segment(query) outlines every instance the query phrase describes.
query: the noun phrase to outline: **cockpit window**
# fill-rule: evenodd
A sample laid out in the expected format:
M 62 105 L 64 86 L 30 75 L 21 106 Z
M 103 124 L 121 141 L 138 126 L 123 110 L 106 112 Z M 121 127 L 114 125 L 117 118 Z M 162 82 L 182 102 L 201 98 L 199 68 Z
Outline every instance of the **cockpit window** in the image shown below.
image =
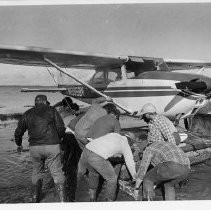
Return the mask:
M 122 79 L 122 76 L 121 71 L 108 71 L 107 74 L 107 81 L 110 82 L 118 81 Z
M 94 84 L 110 84 L 108 83 L 113 82 L 121 80 L 122 78 L 121 70 L 119 69 L 115 70 L 117 69 L 110 69 L 112 70 L 98 71 L 97 71 L 93 77 L 92 82 Z
M 94 84 L 100 84 L 105 83 L 105 76 L 103 71 L 98 71 L 94 74 L 92 82 Z
M 135 72 L 128 72 L 127 70 L 126 74 L 128 79 L 132 79 L 135 78 Z

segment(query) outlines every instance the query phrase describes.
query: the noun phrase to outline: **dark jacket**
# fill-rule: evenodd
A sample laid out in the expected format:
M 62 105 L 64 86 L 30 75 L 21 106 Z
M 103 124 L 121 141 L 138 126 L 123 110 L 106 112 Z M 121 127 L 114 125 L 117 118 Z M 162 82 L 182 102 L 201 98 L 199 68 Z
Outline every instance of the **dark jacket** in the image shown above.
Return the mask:
M 30 146 L 43 145 L 50 145 L 59 144 L 61 143 L 61 139 L 63 136 L 65 132 L 65 128 L 64 123 L 61 117 L 54 107 L 42 104 L 36 106 L 25 112 L 19 122 L 18 121 L 18 126 L 15 131 L 15 142 L 19 147 L 22 143 L 22 137 L 27 129 L 29 138 L 28 140 Z

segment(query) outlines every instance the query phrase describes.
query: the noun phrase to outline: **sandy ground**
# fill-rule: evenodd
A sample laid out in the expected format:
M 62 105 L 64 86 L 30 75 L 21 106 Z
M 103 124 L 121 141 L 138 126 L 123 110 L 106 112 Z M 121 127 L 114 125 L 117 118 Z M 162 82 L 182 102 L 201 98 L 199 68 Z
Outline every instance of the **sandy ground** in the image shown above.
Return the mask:
M 1 153 L 0 163 L 1 167 L 0 176 L 0 203 L 27 203 L 30 201 L 31 189 L 31 172 L 32 168 L 28 152 L 26 152 L 19 154 L 13 152 L 7 153 Z M 187 184 L 183 187 L 177 188 L 176 190 L 177 200 L 211 200 L 211 184 L 210 180 L 211 168 L 211 162 L 206 163 L 194 166 L 193 165 Z M 43 192 L 43 196 L 42 203 L 57 202 L 58 200 L 54 193 L 54 186 L 53 181 L 48 171 L 47 170 L 44 177 Z M 75 198 L 76 202 L 85 202 L 89 201 L 87 180 L 84 177 L 78 185 Z M 117 201 L 133 201 L 133 198 L 129 196 L 125 193 L 120 190 L 117 197 Z M 163 200 L 161 190 L 157 188 L 156 193 L 156 200 Z M 98 201 L 103 201 L 104 197 L 104 192 L 103 188 L 98 197 Z
M 13 135 L 16 123 L 7 125 L 0 127 L 0 141 L 1 145 L 0 154 L 0 164 L 1 168 L 0 173 L 0 203 L 28 203 L 30 199 L 31 191 L 31 174 L 32 168 L 28 150 L 18 155 L 15 150 L 16 148 L 15 143 L 10 139 L 13 139 Z M 211 200 L 211 183 L 210 179 L 211 169 L 211 162 L 210 160 L 205 163 L 193 166 L 188 181 L 186 185 L 182 189 L 181 187 L 176 189 L 176 195 L 178 200 Z M 43 194 L 43 198 L 41 202 L 45 203 L 48 202 L 55 202 L 59 200 L 54 193 L 54 185 L 50 175 L 47 170 L 44 177 Z M 87 180 L 83 179 L 78 185 L 75 197 L 76 202 L 84 202 L 89 201 Z M 117 197 L 117 201 L 133 201 L 133 198 L 129 196 L 125 193 L 119 190 Z M 156 200 L 163 200 L 162 194 L 160 189 L 156 189 Z M 103 201 L 104 197 L 104 192 L 103 188 L 98 197 L 98 201 Z M 28 148 L 28 143 L 25 135 L 23 147 L 27 150 Z M 74 168 L 73 170 L 73 176 L 74 174 Z

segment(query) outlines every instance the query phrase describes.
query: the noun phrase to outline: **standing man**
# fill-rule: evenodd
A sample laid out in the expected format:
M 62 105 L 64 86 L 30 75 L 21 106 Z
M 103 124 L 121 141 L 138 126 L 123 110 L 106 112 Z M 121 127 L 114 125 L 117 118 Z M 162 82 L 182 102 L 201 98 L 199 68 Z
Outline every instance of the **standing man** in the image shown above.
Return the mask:
M 151 143 L 157 141 L 167 141 L 178 145 L 180 142 L 180 137 L 178 132 L 177 131 L 177 130 L 173 124 L 167 117 L 159 115 L 156 112 L 156 108 L 153 104 L 149 103 L 146 103 L 142 108 L 139 114 L 140 114 L 142 119 L 147 123 L 148 123 L 149 131 L 147 140 Z
M 105 179 L 106 183 L 105 190 L 106 194 L 105 199 L 107 201 L 114 201 L 116 197 L 117 180 L 117 176 L 108 158 L 115 156 L 123 155 L 125 159 L 126 165 L 133 179 L 135 179 L 136 174 L 135 165 L 132 152 L 129 143 L 131 140 L 129 137 L 123 136 L 117 133 L 110 133 L 106 135 L 98 138 L 92 141 L 86 145 L 82 153 L 79 163 L 82 166 L 80 171 L 78 173 L 78 180 L 84 175 L 87 168 L 89 172 L 89 187 L 90 201 L 96 201 L 96 192 L 98 187 L 99 179 L 99 174 Z
M 135 194 L 138 195 L 139 188 L 143 180 L 143 200 L 154 200 L 155 196 L 154 185 L 158 185 L 164 183 L 165 193 L 165 200 L 175 200 L 175 192 L 174 185 L 186 179 L 190 171 L 190 163 L 189 159 L 185 153 L 177 146 L 173 143 L 161 141 L 157 141 L 159 142 L 154 142 L 145 149 L 141 163 L 137 175 L 136 183 L 135 188 Z M 147 172 L 148 166 L 149 168 L 150 163 L 155 167 Z
M 47 97 L 44 95 L 37 95 L 35 99 L 35 106 L 29 110 L 25 112 L 19 122 L 17 127 L 15 131 L 15 141 L 18 147 L 18 150 L 20 150 L 22 143 L 22 137 L 27 129 L 28 130 L 30 154 L 32 160 L 33 168 L 32 177 L 33 191 L 32 202 L 40 202 L 41 197 L 42 179 L 42 175 L 44 167 L 45 161 L 50 171 L 52 176 L 61 202 L 65 202 L 65 193 L 64 184 L 65 178 L 62 169 L 60 149 L 61 138 L 62 138 L 65 132 L 65 129 L 63 121 L 61 117 L 56 110 L 56 109 L 48 105 Z

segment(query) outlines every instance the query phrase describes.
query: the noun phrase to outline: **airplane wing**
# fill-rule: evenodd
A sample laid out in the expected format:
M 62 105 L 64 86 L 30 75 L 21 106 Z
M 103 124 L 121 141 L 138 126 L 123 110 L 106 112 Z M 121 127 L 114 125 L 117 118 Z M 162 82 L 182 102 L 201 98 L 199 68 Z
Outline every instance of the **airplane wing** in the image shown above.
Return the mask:
M 206 67 L 208 67 L 206 68 L 211 67 L 211 62 L 206 61 L 202 60 L 191 60 L 175 59 L 166 59 L 164 60 L 165 62 L 168 66 L 170 70 L 184 70 L 200 68 Z
M 50 65 L 45 62 L 44 58 L 51 60 L 59 66 L 66 68 L 70 68 L 91 69 L 106 66 L 118 66 L 122 64 L 128 60 L 128 56 L 113 56 L 102 54 L 91 54 L 80 52 L 74 52 L 58 50 L 54 50 L 46 48 L 28 47 L 16 47 L 0 46 L 0 63 L 10 64 L 36 66 L 41 66 L 45 67 Z
M 120 56 L 104 54 L 96 54 L 80 52 L 69 51 L 61 50 L 55 50 L 47 48 L 30 47 L 16 46 L 0 46 L 0 63 L 20 65 L 31 66 L 44 66 L 42 67 L 51 66 L 44 59 L 46 58 L 52 61 L 57 65 L 63 68 L 67 68 L 90 69 L 96 69 L 105 67 L 105 69 L 110 67 L 111 68 L 116 68 L 120 67 L 124 64 L 127 64 L 129 68 L 137 67 L 141 67 L 147 70 L 156 70 L 155 66 L 156 67 L 163 63 L 163 59 L 161 58 L 146 57 L 136 56 Z M 164 70 L 168 70 L 167 67 L 161 69 Z

